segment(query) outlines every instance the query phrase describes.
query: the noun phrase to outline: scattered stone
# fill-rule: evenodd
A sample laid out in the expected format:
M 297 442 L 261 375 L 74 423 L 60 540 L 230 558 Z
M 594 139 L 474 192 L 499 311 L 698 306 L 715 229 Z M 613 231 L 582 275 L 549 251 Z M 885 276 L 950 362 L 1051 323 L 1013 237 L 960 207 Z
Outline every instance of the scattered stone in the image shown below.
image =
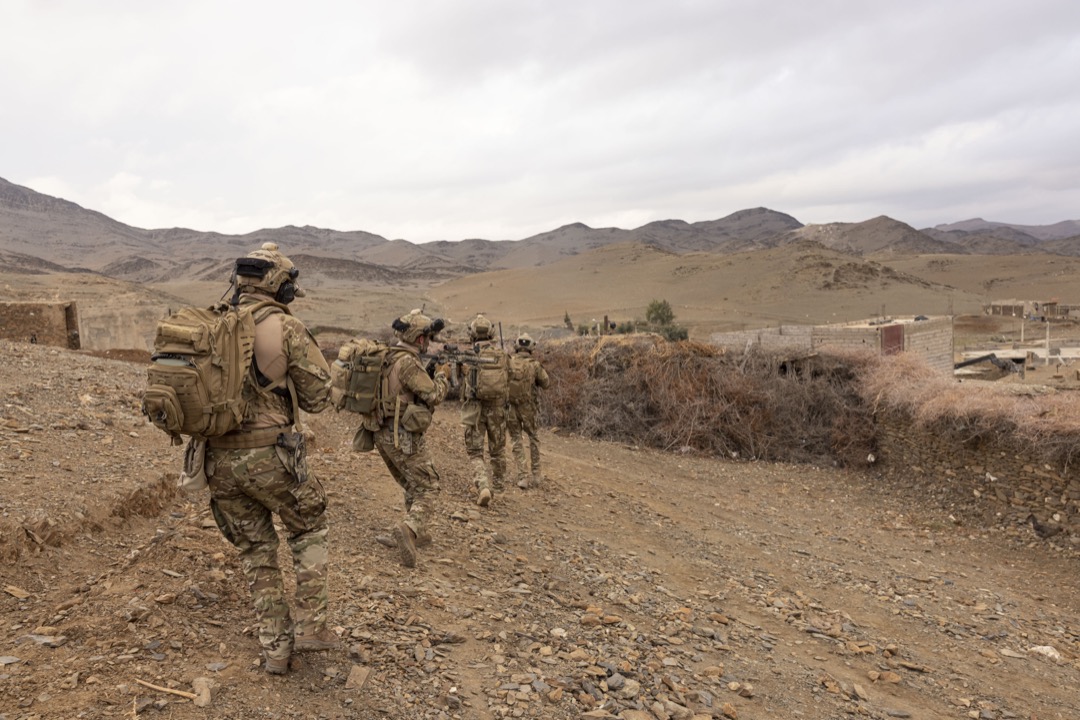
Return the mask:
M 67 643 L 67 636 L 62 636 L 28 634 L 20 637 L 15 640 L 15 644 L 18 645 L 27 642 L 32 642 L 45 647 L 54 648 L 60 647 Z
M 27 599 L 31 597 L 31 594 L 24 590 L 14 585 L 8 585 L 4 587 L 4 592 L 18 599 Z
M 203 708 L 210 706 L 212 699 L 211 687 L 213 682 L 208 678 L 204 677 L 196 677 L 192 682 L 193 691 L 196 696 L 192 701 L 196 707 Z
M 1062 662 L 1062 655 L 1056 648 L 1046 645 L 1048 646 L 1034 646 L 1029 649 L 1029 653 L 1032 653 L 1044 656 L 1056 662 Z
M 351 668 L 345 684 L 345 688 L 350 690 L 363 688 L 367 681 L 371 672 L 371 668 L 358 665 L 353 665 Z

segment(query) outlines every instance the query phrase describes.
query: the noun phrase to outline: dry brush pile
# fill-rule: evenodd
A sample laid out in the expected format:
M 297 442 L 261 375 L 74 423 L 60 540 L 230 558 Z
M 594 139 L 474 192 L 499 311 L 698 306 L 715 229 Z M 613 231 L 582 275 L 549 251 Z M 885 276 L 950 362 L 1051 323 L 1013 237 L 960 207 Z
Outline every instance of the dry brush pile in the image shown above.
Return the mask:
M 817 355 L 796 357 L 755 350 L 742 354 L 727 353 L 715 347 L 690 341 L 668 343 L 655 335 L 579 338 L 546 347 L 542 359 L 552 378 L 551 388 L 544 394 L 543 415 L 545 423 L 594 438 L 615 440 L 668 450 L 764 460 L 848 465 L 864 459 L 873 450 L 874 434 L 871 410 L 858 393 L 854 379 L 859 359 Z
M 971 388 L 926 366 L 918 357 L 907 355 L 883 358 L 863 353 L 797 353 L 753 348 L 738 354 L 696 342 L 666 342 L 655 335 L 579 338 L 545 346 L 542 359 L 553 380 L 543 397 L 542 418 L 546 424 L 598 439 L 614 440 L 674 451 L 691 451 L 720 456 L 858 467 L 877 451 L 879 419 L 890 413 L 917 428 L 966 448 L 1007 438 L 1012 447 L 1065 471 L 1080 451 L 1080 410 L 1069 395 L 1004 395 L 995 388 Z

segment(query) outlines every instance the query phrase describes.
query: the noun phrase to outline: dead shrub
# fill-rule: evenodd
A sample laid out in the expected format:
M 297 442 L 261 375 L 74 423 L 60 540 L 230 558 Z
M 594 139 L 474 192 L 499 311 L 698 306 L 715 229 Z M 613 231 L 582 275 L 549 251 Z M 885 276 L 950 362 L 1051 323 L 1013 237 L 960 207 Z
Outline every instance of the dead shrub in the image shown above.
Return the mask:
M 628 442 L 669 450 L 778 461 L 855 464 L 874 450 L 873 417 L 854 387 L 851 365 L 829 356 L 796 357 L 754 349 L 743 355 L 728 354 L 718 348 L 695 342 L 666 342 L 654 334 L 581 338 L 546 346 L 542 360 L 553 380 L 544 396 L 543 421 L 590 437 Z

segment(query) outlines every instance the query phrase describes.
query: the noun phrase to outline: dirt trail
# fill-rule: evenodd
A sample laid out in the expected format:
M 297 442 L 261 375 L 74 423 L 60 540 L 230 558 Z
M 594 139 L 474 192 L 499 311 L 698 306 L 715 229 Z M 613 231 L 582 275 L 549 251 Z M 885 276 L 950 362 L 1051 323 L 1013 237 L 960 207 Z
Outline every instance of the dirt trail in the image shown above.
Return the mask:
M 431 440 L 442 479 L 434 546 L 422 552 L 419 568 L 406 570 L 373 537 L 400 514 L 401 495 L 376 456 L 351 453 L 349 417 L 328 413 L 310 419 L 319 439 L 312 460 L 332 499 L 332 623 L 345 639 L 339 650 L 306 655 L 283 679 L 262 673 L 247 592 L 233 552 L 207 517 L 206 496 L 173 497 L 166 482 L 151 502 L 134 490 L 170 479 L 178 454 L 132 410 L 143 367 L 9 343 L 0 345 L 0 470 L 6 490 L 0 501 L 0 551 L 11 550 L 22 519 L 38 509 L 38 527 L 55 529 L 58 548 L 24 534 L 18 561 L 0 565 L 0 718 L 190 717 L 301 718 L 796 718 L 1080 718 L 1080 601 L 1076 593 L 1077 554 L 1069 543 L 1039 540 L 1027 526 L 1003 529 L 971 527 L 901 486 L 831 468 L 726 462 L 543 433 L 547 481 L 540 490 L 507 489 L 487 511 L 472 506 L 455 405 L 437 411 Z M 209 707 L 136 681 L 191 693 L 199 677 L 210 680 Z

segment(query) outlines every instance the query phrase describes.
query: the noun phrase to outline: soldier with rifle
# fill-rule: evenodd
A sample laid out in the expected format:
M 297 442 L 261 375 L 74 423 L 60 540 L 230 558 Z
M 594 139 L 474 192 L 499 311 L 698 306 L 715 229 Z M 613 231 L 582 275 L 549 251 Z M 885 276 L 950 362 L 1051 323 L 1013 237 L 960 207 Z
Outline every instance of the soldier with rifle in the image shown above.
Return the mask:
M 506 443 L 506 408 L 508 399 L 509 359 L 505 351 L 494 341 L 494 325 L 482 315 L 478 315 L 469 325 L 469 336 L 473 344 L 471 354 L 457 354 L 458 362 L 463 362 L 465 368 L 462 412 L 461 416 L 467 453 L 473 472 L 473 486 L 477 493 L 476 503 L 482 507 L 488 507 L 496 491 L 502 489 L 506 473 L 505 447 Z M 490 459 L 490 472 L 484 461 L 484 448 L 485 438 Z

